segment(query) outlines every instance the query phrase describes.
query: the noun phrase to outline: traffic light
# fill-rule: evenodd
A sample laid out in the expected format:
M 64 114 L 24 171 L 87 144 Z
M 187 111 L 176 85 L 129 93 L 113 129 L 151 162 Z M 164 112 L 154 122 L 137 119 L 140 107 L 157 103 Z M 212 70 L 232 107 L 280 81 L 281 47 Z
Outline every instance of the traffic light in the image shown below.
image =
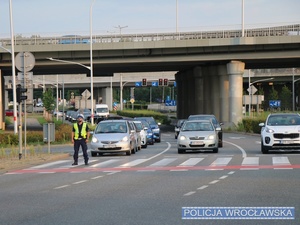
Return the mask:
M 164 86 L 168 86 L 168 79 L 164 79 Z
M 147 86 L 147 80 L 148 79 L 144 78 L 142 80 L 142 86 Z
M 159 86 L 162 86 L 163 84 L 163 79 L 159 79 L 159 83 L 158 81 Z
M 27 98 L 27 96 L 22 94 L 26 92 L 27 92 L 27 88 L 22 88 L 21 85 L 18 85 L 16 90 L 17 94 L 17 102 L 20 103 L 24 100 L 28 99 Z

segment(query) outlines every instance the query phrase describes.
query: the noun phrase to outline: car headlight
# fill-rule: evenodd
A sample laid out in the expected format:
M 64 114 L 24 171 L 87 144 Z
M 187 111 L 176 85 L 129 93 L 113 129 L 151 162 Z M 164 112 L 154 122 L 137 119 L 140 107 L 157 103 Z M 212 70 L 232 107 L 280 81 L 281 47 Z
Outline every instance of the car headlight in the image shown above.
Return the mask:
M 268 133 L 274 133 L 274 130 L 267 127 L 266 126 L 265 131 Z
M 123 142 L 127 142 L 129 140 L 128 136 L 124 136 L 121 141 Z
M 211 140 L 215 139 L 215 135 L 210 135 L 206 138 L 209 140 Z
M 99 142 L 97 138 L 96 137 L 92 137 L 92 142 L 94 143 L 98 143 Z
M 183 135 L 179 137 L 179 140 L 186 140 L 187 138 Z

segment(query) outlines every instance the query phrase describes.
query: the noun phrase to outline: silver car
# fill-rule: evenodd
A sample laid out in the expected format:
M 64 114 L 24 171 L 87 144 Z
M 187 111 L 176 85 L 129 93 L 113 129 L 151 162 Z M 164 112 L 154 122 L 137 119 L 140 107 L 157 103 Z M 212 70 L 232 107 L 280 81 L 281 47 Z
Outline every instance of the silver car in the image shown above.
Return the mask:
M 189 120 L 185 122 L 181 128 L 180 132 L 177 139 L 177 144 L 178 152 L 179 154 L 183 153 L 187 151 L 207 150 L 211 150 L 215 153 L 219 152 L 218 151 L 218 130 L 221 128 L 215 128 L 212 122 L 207 120 L 193 120 L 189 121 Z
M 128 155 L 134 154 L 137 150 L 137 143 L 135 131 L 131 127 L 128 120 L 105 120 L 98 123 L 98 124 L 93 133 L 91 144 L 91 156 L 93 157 L 98 155 L 102 155 L 104 153 L 113 153 L 124 152 Z

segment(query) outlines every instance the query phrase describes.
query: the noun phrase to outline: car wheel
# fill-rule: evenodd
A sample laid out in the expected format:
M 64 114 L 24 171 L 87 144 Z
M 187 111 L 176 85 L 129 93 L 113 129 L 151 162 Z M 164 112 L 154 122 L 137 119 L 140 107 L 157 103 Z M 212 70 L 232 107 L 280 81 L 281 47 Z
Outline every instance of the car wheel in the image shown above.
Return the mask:
M 218 148 L 214 148 L 213 151 L 213 153 L 218 153 Z
M 185 153 L 185 150 L 179 149 L 178 150 L 178 154 L 182 154 Z
M 145 145 L 143 145 L 142 148 L 147 148 L 147 144 Z
M 91 156 L 94 157 L 98 156 L 97 155 L 97 153 L 95 152 L 91 152 Z
M 263 145 L 263 139 L 261 142 L 261 152 L 264 154 L 268 154 L 269 150 L 269 148 L 268 147 Z
M 131 155 L 131 150 L 130 150 L 126 152 L 126 155 Z

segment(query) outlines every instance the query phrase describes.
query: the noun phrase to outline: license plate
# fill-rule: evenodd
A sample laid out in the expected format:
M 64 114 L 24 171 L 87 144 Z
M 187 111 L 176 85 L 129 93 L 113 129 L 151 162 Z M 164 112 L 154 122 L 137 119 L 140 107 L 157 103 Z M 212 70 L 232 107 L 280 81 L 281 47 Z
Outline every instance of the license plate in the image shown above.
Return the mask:
M 107 149 L 111 148 L 115 148 L 117 146 L 115 145 L 104 145 L 103 148 L 107 148 Z
M 292 144 L 295 142 L 291 140 L 281 140 L 280 143 L 283 144 Z
M 203 141 L 193 141 L 192 140 L 191 145 L 203 145 Z

